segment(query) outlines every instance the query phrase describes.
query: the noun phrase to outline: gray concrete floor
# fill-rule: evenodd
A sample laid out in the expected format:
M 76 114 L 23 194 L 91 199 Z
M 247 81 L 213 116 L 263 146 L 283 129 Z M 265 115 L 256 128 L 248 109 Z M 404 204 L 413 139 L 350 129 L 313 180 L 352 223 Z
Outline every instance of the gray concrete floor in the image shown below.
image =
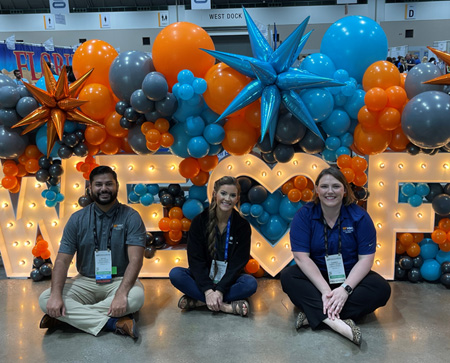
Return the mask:
M 305 328 L 298 332 L 294 329 L 295 308 L 282 290 L 278 279 L 264 278 L 258 280 L 258 291 L 251 299 L 252 312 L 249 318 L 210 312 L 204 309 L 182 312 L 177 307 L 177 302 L 181 294 L 173 288 L 167 279 L 143 279 L 146 292 L 146 302 L 139 315 L 140 338 L 135 342 L 130 338 L 109 333 L 101 333 L 97 338 L 70 328 L 63 330 L 46 331 L 37 328 L 42 314 L 37 301 L 40 293 L 49 286 L 49 281 L 35 282 L 24 280 L 0 278 L 0 362 L 99 362 L 114 361 L 137 362 L 217 362 L 338 362 L 449 362 L 450 320 L 450 291 L 440 284 L 397 282 L 391 282 L 392 296 L 386 307 L 380 309 L 359 322 L 363 335 L 363 343 L 360 348 L 328 329 L 314 331 Z

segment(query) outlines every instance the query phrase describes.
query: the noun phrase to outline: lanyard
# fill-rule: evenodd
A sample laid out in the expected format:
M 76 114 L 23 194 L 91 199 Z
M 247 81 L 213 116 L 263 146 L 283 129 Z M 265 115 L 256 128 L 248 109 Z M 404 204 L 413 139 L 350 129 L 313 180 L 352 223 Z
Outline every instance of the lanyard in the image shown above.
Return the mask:
M 324 217 L 323 221 L 324 223 L 324 236 L 325 244 L 326 256 L 328 256 L 328 231 L 329 227 Z M 338 217 L 338 253 L 340 256 L 341 252 L 341 230 L 340 226 L 341 228 L 340 214 Z
M 110 225 L 108 238 L 107 243 L 107 251 L 111 250 L 111 241 L 112 233 L 115 223 L 116 218 L 118 214 L 119 208 L 120 210 L 120 204 L 116 209 L 113 216 L 111 225 Z M 97 221 L 96 213 L 93 206 L 94 221 L 93 230 L 95 247 L 95 251 L 99 251 L 100 247 L 100 243 L 99 243 L 96 225 Z
M 224 257 L 224 261 L 227 261 L 228 255 L 228 247 L 230 235 L 230 234 L 231 216 L 230 216 L 227 223 L 226 238 L 225 244 Z M 221 238 L 220 234 L 219 235 Z M 216 247 L 217 249 L 217 244 Z

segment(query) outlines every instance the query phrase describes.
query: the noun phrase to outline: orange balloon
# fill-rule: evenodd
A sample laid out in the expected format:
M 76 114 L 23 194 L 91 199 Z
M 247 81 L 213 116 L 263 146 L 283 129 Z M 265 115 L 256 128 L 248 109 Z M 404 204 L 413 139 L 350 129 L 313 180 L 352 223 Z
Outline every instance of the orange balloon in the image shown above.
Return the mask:
M 396 254 L 400 255 L 406 252 L 406 249 L 404 245 L 398 241 L 397 240 L 396 247 Z
M 257 260 L 253 259 L 249 259 L 245 267 L 245 271 L 250 274 L 256 273 L 259 270 L 260 266 Z
M 164 217 L 158 222 L 158 226 L 162 232 L 168 232 L 170 229 L 170 218 Z
M 12 189 L 17 186 L 18 182 L 18 179 L 15 177 L 17 176 L 5 176 L 2 180 L 1 182 L 2 186 L 6 189 Z
M 352 168 L 355 172 L 364 172 L 367 168 L 368 165 L 366 160 L 367 159 L 356 156 L 357 157 L 353 157 L 351 161 Z
M 414 243 L 420 243 L 424 238 L 424 234 L 422 233 L 413 233 Z
M 154 124 L 151 122 L 147 121 L 147 122 L 142 123 L 141 128 L 141 130 L 144 135 L 150 130 L 155 128 Z
M 352 157 L 346 154 L 341 154 L 337 159 L 337 164 L 339 168 L 352 168 Z
M 245 112 L 245 118 L 250 125 L 259 130 L 261 126 L 261 108 L 260 99 L 258 99 L 246 107 Z
M 21 187 L 20 181 L 19 179 L 17 185 L 13 188 L 9 189 L 9 192 L 13 194 L 14 194 L 19 192 Z
M 350 168 L 342 168 L 340 170 L 345 177 L 348 183 L 354 182 L 353 181 L 355 177 L 355 172 Z
M 206 103 L 212 110 L 218 114 L 222 114 L 238 94 L 251 80 L 251 78 L 245 76 L 227 65 L 223 63 L 218 63 L 209 69 L 204 78 L 207 82 L 208 86 L 203 96 Z M 232 116 L 245 112 L 242 109 L 235 112 Z
M 187 218 L 183 218 L 181 219 L 182 227 L 182 231 L 189 231 L 191 224 L 191 220 L 190 220 Z
M 40 250 L 41 252 L 46 250 L 47 248 L 48 250 L 48 242 L 42 239 L 40 240 L 36 243 L 36 246 L 39 252 Z
M 147 140 L 146 144 L 147 148 L 151 151 L 156 151 L 160 148 L 160 144 L 161 145 L 159 141 L 157 142 L 148 142 Z
M 18 161 L 20 164 L 24 165 L 25 163 L 28 159 L 28 158 L 24 152 L 23 154 L 19 156 Z M 3 167 L 5 164 L 7 163 L 3 164 Z M 10 161 L 12 160 L 7 160 Z
M 444 251 L 445 252 L 450 252 L 450 242 L 448 241 L 445 242 L 439 245 L 440 250 Z
M 265 273 L 264 269 L 260 267 L 257 272 L 253 273 L 252 275 L 257 278 L 263 277 L 265 274 Z
M 201 170 L 208 172 L 212 171 L 218 164 L 219 160 L 217 155 L 210 156 L 208 155 L 206 156 L 198 159 L 198 160 Z
M 34 174 L 40 169 L 38 160 L 33 158 L 34 159 L 28 159 L 25 165 L 25 168 L 28 173 L 33 174 Z
M 294 189 L 289 190 L 288 194 L 288 198 L 290 201 L 295 203 L 300 201 L 302 196 L 302 192 L 298 189 L 296 188 L 292 188 Z
M 161 146 L 166 147 L 166 148 L 172 146 L 173 142 L 174 144 L 174 139 L 173 135 L 168 132 L 166 132 L 161 135 Z
M 440 220 L 438 224 L 439 229 L 443 230 L 444 231 L 447 233 L 450 231 L 450 219 L 448 218 L 444 218 Z
M 287 195 L 289 191 L 295 187 L 294 182 L 293 180 L 289 180 L 283 184 L 282 189 L 283 194 Z
M 387 106 L 390 107 L 397 108 L 395 109 L 401 110 L 405 104 L 407 97 L 406 91 L 402 87 L 398 86 L 391 86 L 393 87 L 389 87 L 386 91 L 388 98 L 388 102 Z
M 121 139 L 121 149 L 125 152 L 123 153 L 130 154 L 134 154 L 134 152 L 130 145 L 129 146 L 128 137 L 126 136 Z
M 88 83 L 99 83 L 111 89 L 109 82 L 109 70 L 112 63 L 119 53 L 109 44 L 101 40 L 97 40 L 89 40 L 81 44 L 74 53 L 72 61 L 72 65 L 74 74 L 77 79 L 92 69 L 94 70 L 88 79 Z
M 161 133 L 155 128 L 155 129 L 148 130 L 146 134 L 145 135 L 146 140 L 151 143 L 155 143 L 159 142 L 161 137 Z
M 355 175 L 353 182 L 353 184 L 357 186 L 361 186 L 361 187 L 365 185 L 366 184 L 368 179 L 367 175 L 363 172 L 356 172 Z
M 405 86 L 405 82 L 407 75 L 407 73 L 405 72 L 403 73 L 401 73 L 400 76 L 400 85 L 403 89 Z
M 112 93 L 108 87 L 102 84 L 98 83 L 89 83 L 81 89 L 79 94 L 78 99 L 88 101 L 84 104 L 80 106 L 81 111 L 93 119 L 100 120 L 104 118 L 112 112 L 115 108 L 115 104 L 112 95 Z
M 183 217 L 183 213 L 181 208 L 179 207 L 172 207 L 169 211 L 169 218 L 174 219 L 176 219 L 181 220 Z
M 194 177 L 199 174 L 200 170 L 200 165 L 196 158 L 189 157 L 181 161 L 179 165 L 179 171 L 180 175 L 187 179 L 190 179 Z
M 200 170 L 200 171 L 195 177 L 191 178 L 192 183 L 197 186 L 201 186 L 205 185 L 208 181 L 210 176 L 209 173 L 202 170 Z
M 113 111 L 105 118 L 104 122 L 106 131 L 110 136 L 121 138 L 122 138 L 128 135 L 128 130 L 121 127 L 120 123 L 121 115 L 114 111 Z
M 169 238 L 171 242 L 175 242 L 171 245 L 179 244 L 178 243 L 182 238 L 182 231 L 180 230 L 170 230 L 168 234 Z M 170 242 L 169 243 L 170 245 Z
M 411 257 L 417 257 L 420 253 L 420 246 L 416 243 L 412 243 L 406 250 L 407 254 Z
M 370 129 L 375 127 L 379 124 L 377 123 L 378 117 L 378 112 L 370 111 L 368 110 L 367 106 L 364 106 L 359 110 L 358 115 L 358 120 L 364 129 Z
M 406 247 L 410 246 L 413 242 L 414 244 L 414 239 L 413 234 L 409 233 L 401 233 L 399 237 L 400 242 Z
M 170 220 L 169 226 L 172 231 L 181 231 L 182 225 L 180 219 L 174 218 Z
M 437 229 L 432 232 L 431 237 L 434 242 L 438 244 L 441 244 L 447 241 L 447 234 L 444 230 L 438 229 Z
M 5 175 L 6 176 L 17 176 L 19 172 L 19 170 L 18 165 L 17 165 L 14 163 L 3 164 L 3 172 Z M 21 165 L 20 163 L 19 165 Z
M 100 149 L 99 145 L 94 145 L 88 142 L 86 142 L 86 146 L 88 147 L 88 155 L 91 156 L 97 155 L 100 150 Z M 106 130 L 105 132 L 105 140 L 106 138 Z M 85 132 L 85 138 L 86 136 L 86 130 Z M 104 141 L 103 139 L 102 143 Z
M 41 258 L 43 258 L 45 260 L 49 258 L 50 258 L 51 254 L 51 253 L 48 249 L 44 251 L 41 254 Z
M 364 99 L 366 106 L 369 111 L 379 111 L 383 110 L 386 106 L 388 101 L 388 97 L 386 91 L 383 89 L 378 87 L 374 87 L 367 91 L 365 96 Z
M 210 50 L 214 50 L 214 44 L 211 38 L 204 29 L 194 24 L 186 22 L 178 22 L 170 25 L 161 30 L 155 39 L 152 49 L 152 59 L 156 70 L 164 75 L 168 83 L 170 88 L 177 82 L 177 76 L 180 71 L 187 69 L 193 72 L 194 76 L 203 78 L 208 70 L 214 65 L 215 61 L 214 57 L 201 50 L 201 48 Z
M 363 88 L 366 92 L 374 87 L 378 87 L 384 89 L 394 86 L 400 86 L 400 73 L 398 69 L 392 62 L 384 61 L 377 61 L 368 67 L 365 72 L 363 78 L 362 82 Z
M 354 143 L 357 149 L 363 153 L 367 155 L 373 155 L 378 154 L 386 150 L 391 140 L 392 136 L 390 131 L 383 130 L 380 128 L 376 128 L 368 130 L 364 130 L 359 123 L 355 128 L 354 135 Z
M 41 153 L 36 145 L 28 145 L 25 150 L 25 155 L 29 158 L 39 159 L 43 154 Z
M 113 155 L 117 154 L 120 150 L 121 146 L 121 139 L 110 136 L 108 136 L 104 142 L 100 145 L 100 149 L 104 154 L 109 155 Z
M 390 107 L 386 107 L 385 109 L 380 112 L 378 119 L 378 123 L 380 127 L 384 130 L 388 130 L 390 131 L 396 129 L 401 123 L 401 115 L 399 111 L 395 108 Z
M 392 130 L 392 138 L 390 143 L 389 144 L 389 148 L 394 151 L 398 152 L 403 151 L 405 150 L 410 141 L 409 140 L 404 133 L 400 124 L 396 129 Z
M 104 128 L 97 126 L 88 126 L 85 131 L 85 138 L 88 143 L 92 145 L 99 145 L 103 143 L 106 140 L 107 134 L 106 130 Z
M 242 155 L 248 154 L 253 148 L 257 141 L 259 136 L 259 132 L 244 120 L 246 119 L 241 115 L 237 115 L 239 116 L 229 117 L 224 126 L 225 133 L 225 137 L 222 143 L 223 147 L 229 154 L 237 156 Z
M 18 172 L 16 176 L 18 177 L 22 177 L 26 175 L 27 175 L 28 172 L 26 170 L 24 165 L 20 164 L 17 165 L 18 171 Z
M 302 190 L 306 188 L 308 184 L 308 180 L 305 176 L 301 175 L 294 177 L 294 185 L 296 189 Z
M 169 121 L 163 118 L 160 118 L 156 120 L 154 124 L 155 129 L 156 129 L 162 134 L 168 132 L 170 127 Z
M 32 249 L 32 251 L 31 251 L 33 256 L 38 257 L 41 255 L 41 251 L 38 250 L 36 246 L 35 245 Z
M 302 195 L 301 200 L 305 202 L 308 202 L 312 200 L 314 195 L 313 190 L 309 188 L 305 188 L 302 192 Z

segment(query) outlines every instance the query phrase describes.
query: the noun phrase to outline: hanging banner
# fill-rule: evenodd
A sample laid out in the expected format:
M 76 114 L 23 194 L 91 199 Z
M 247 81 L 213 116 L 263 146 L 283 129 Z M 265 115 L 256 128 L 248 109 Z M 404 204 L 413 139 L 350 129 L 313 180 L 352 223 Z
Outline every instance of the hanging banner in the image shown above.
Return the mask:
M 60 0 L 58 1 L 50 0 L 50 10 L 51 14 L 69 14 L 70 12 L 69 4 L 69 0 Z
M 0 44 L 0 70 L 4 70 L 3 73 L 12 73 L 14 69 L 19 69 L 25 78 L 32 82 L 36 82 L 41 76 L 42 69 L 41 66 L 44 62 L 50 61 L 55 65 L 56 73 L 59 74 L 64 64 L 65 65 L 70 65 L 71 63 L 74 51 L 70 48 L 54 47 L 54 51 L 46 51 L 44 46 L 16 43 L 15 50 L 9 50 L 6 44 Z

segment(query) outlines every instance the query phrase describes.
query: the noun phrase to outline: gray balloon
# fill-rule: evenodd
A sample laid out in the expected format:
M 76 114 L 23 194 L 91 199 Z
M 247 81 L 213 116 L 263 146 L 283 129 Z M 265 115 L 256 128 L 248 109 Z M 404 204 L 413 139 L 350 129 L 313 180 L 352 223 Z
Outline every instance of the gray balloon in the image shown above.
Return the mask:
M 142 83 L 142 89 L 145 94 L 147 98 L 153 101 L 158 101 L 163 99 L 166 95 L 168 91 L 168 86 L 167 82 L 165 78 L 161 73 L 157 72 L 152 72 L 147 74 L 144 79 Z
M 0 108 L 14 108 L 19 100 L 20 99 L 20 95 L 16 87 L 17 86 L 5 86 L 0 88 Z
M 117 113 L 123 116 L 125 111 L 130 105 L 127 103 L 123 101 L 120 101 L 116 103 L 115 110 Z
M 128 142 L 133 151 L 137 154 L 144 155 L 149 154 L 153 154 L 154 152 L 149 150 L 146 145 L 146 139 L 144 134 L 142 133 L 141 128 L 138 124 L 136 126 L 130 129 L 129 128 L 128 138 Z
M 25 135 L 22 136 L 17 132 L 8 128 L 3 125 L 0 125 L 0 158 L 16 158 L 22 154 L 28 144 L 28 137 Z
M 432 203 L 432 207 L 436 214 L 440 215 L 441 216 L 446 216 L 450 214 L 450 196 L 446 194 L 440 194 L 433 199 Z
M 405 90 L 409 99 L 411 99 L 417 95 L 423 92 L 428 91 L 443 91 L 445 85 L 438 85 L 426 84 L 422 83 L 437 77 L 441 76 L 442 74 L 441 70 L 435 65 L 431 63 L 420 63 L 412 68 L 409 72 L 405 80 Z
M 38 102 L 32 97 L 23 97 L 17 102 L 16 109 L 17 113 L 23 118 L 25 117 L 30 113 L 39 107 Z
M 1 73 L 0 74 L 0 88 L 4 87 L 5 86 L 9 86 L 16 87 L 16 85 L 14 81 L 9 77 Z
M 136 111 L 144 114 L 153 111 L 155 107 L 154 101 L 151 100 L 147 98 L 142 89 L 136 89 L 132 94 L 130 100 L 131 107 Z
M 120 99 L 129 102 L 132 94 L 136 89 L 140 89 L 145 76 L 150 72 L 155 70 L 153 65 L 152 58 L 146 53 L 138 51 L 130 51 L 119 54 L 111 65 L 109 73 L 109 79 L 111 87 L 115 95 Z
M 300 141 L 298 144 L 303 151 L 304 152 L 310 154 L 315 154 L 319 153 L 323 151 L 325 147 L 325 145 L 324 141 L 308 129 L 305 135 Z
M 175 96 L 171 93 L 167 93 L 167 95 L 161 100 L 156 102 L 155 105 L 156 111 L 157 111 L 164 117 L 169 117 L 173 115 L 176 111 L 178 106 L 178 102 Z
M 276 140 L 284 144 L 292 145 L 300 141 L 304 136 L 306 132 L 306 128 L 293 114 L 289 112 L 280 116 L 278 120 L 277 125 L 275 136 Z
M 53 265 L 50 263 L 44 263 L 44 264 L 40 266 L 39 271 L 43 276 L 48 277 L 46 276 L 51 276 L 52 272 Z
M 150 112 L 145 114 L 146 121 L 149 121 L 154 122 L 158 119 L 162 117 L 162 116 L 159 112 L 155 110 L 155 111 Z
M 412 143 L 419 147 L 423 148 L 432 149 L 441 147 L 450 142 L 450 125 L 449 121 L 450 109 L 450 96 L 442 92 L 434 91 L 427 91 L 420 94 L 411 99 L 403 109 L 401 121 L 402 129 L 405 134 Z
M 3 124 L 4 126 L 11 127 L 21 120 L 21 118 L 15 109 L 0 109 L 0 124 Z
M 16 87 L 21 97 L 32 97 L 32 95 L 27 89 L 24 85 L 20 85 Z
M 295 153 L 294 148 L 292 145 L 287 145 L 280 143 L 274 149 L 273 154 L 274 158 L 277 162 L 284 163 L 288 162 L 293 158 Z
M 36 282 L 42 280 L 44 276 L 38 271 L 40 270 L 36 268 L 32 270 L 31 270 L 30 274 L 30 278 L 34 281 Z

